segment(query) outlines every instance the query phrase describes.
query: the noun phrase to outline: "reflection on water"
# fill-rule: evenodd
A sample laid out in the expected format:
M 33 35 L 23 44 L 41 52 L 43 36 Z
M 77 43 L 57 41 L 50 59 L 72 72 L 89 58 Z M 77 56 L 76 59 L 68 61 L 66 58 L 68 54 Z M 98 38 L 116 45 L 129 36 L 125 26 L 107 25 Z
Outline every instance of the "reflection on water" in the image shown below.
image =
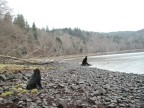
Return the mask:
M 125 72 L 129 73 L 144 74 L 144 52 L 140 52 L 138 53 L 133 53 L 117 54 L 108 55 L 96 56 L 92 56 L 90 57 L 89 55 L 88 60 L 88 62 L 93 65 L 90 67 L 95 67 L 108 70 L 115 71 Z

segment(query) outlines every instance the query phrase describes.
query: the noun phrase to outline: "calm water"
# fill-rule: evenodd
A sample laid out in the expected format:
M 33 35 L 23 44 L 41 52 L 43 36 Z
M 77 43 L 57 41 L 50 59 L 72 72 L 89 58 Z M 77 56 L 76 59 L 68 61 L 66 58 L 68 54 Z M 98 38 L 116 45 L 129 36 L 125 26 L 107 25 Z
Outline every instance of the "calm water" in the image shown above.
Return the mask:
M 144 74 L 144 52 L 140 52 L 138 53 L 133 53 L 117 54 L 108 55 L 96 56 L 89 56 L 88 58 L 88 62 L 93 65 L 90 67 L 95 67 L 99 68 L 113 71 L 117 71 L 129 73 Z

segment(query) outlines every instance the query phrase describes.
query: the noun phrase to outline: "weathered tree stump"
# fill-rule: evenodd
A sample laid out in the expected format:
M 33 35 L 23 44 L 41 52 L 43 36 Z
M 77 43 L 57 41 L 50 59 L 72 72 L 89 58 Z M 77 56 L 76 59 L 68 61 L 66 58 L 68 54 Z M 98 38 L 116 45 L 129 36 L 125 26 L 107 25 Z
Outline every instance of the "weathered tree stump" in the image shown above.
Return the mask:
M 91 64 L 87 63 L 87 55 L 83 60 L 81 65 L 84 66 L 91 66 Z

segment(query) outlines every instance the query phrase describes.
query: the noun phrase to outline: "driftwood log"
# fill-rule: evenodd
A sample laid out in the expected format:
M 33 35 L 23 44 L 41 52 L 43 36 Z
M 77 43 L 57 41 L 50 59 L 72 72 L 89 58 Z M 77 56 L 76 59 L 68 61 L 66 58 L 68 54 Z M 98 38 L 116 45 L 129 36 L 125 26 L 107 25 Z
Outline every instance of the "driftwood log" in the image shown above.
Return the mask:
M 0 55 L 0 63 L 10 63 L 14 64 L 12 63 L 17 64 L 26 64 L 39 65 L 47 64 L 50 62 L 40 62 L 35 60 L 23 59 L 15 57 L 3 55 Z

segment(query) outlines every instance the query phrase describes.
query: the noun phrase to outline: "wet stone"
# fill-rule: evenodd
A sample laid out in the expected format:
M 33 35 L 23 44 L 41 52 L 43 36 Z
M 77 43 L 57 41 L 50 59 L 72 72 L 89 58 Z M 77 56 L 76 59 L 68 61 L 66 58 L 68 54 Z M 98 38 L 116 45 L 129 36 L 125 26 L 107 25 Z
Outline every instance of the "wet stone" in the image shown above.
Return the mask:
M 5 99 L 0 97 L 0 102 L 1 104 L 4 100 Z
M 27 101 L 28 97 L 25 95 L 21 97 L 20 100 L 25 101 Z
M 0 94 L 3 93 L 3 89 L 1 87 L 0 92 Z
M 18 105 L 24 103 L 23 101 L 19 101 L 18 104 Z
M 114 103 L 110 103 L 112 104 L 108 105 L 110 108 L 116 107 L 116 104 Z
M 29 98 L 25 99 L 28 101 L 26 102 L 31 102 L 33 101 Z
M 61 97 L 60 94 L 56 94 L 56 98 L 60 98 Z
M 82 80 L 77 83 L 79 84 L 84 84 L 85 82 L 86 81 Z
M 37 103 L 31 102 L 29 108 L 36 108 L 37 107 Z
M 107 102 L 111 102 L 111 98 L 110 100 L 107 96 L 107 98 L 105 98 L 106 103 Z
M 0 75 L 0 81 L 6 81 L 6 79 L 5 75 Z
M 40 99 L 35 102 L 38 104 L 40 104 L 42 101 Z
M 63 84 L 59 84 L 60 87 L 64 88 L 66 86 Z

